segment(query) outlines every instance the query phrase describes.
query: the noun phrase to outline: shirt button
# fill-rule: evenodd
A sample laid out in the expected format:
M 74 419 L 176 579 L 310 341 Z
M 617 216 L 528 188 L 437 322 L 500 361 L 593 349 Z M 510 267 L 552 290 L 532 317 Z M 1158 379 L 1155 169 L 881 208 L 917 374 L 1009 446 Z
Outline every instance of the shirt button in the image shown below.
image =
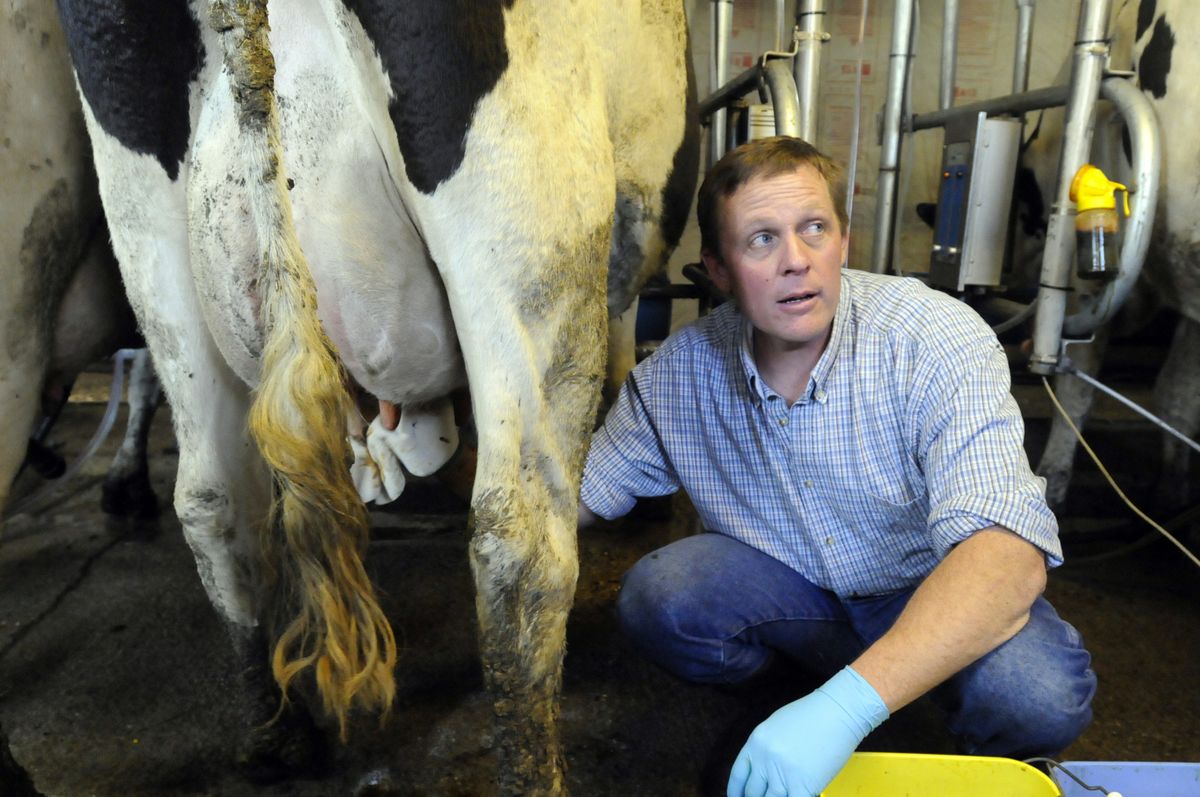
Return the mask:
M 824 401 L 826 397 L 826 394 L 824 390 L 818 389 L 814 395 L 817 401 Z
M 787 426 L 789 422 L 787 418 L 781 418 L 778 423 L 782 426 Z
M 827 545 L 832 545 L 833 541 L 831 537 L 826 537 L 825 541 Z
M 804 482 L 804 486 L 807 487 L 811 488 L 813 485 L 813 481 L 810 479 L 806 479 Z

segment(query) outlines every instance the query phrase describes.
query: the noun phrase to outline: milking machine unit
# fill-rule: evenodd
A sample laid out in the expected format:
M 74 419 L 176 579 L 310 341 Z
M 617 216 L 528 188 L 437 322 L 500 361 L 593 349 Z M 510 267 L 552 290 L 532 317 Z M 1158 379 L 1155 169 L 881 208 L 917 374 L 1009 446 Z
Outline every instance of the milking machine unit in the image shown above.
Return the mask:
M 1006 329 L 1035 314 L 1030 370 L 1046 376 L 1060 368 L 1064 338 L 1086 338 L 1120 308 L 1138 275 L 1149 243 L 1158 190 L 1160 151 L 1156 120 L 1148 100 L 1128 81 L 1129 73 L 1108 72 L 1110 0 L 1081 0 L 1069 85 L 1028 91 L 1027 87 L 1034 0 L 1016 0 L 1018 21 L 1012 95 L 954 108 L 953 83 L 956 40 L 957 0 L 945 0 L 946 29 L 943 35 L 941 109 L 904 118 L 904 89 L 911 58 L 912 0 L 896 0 L 888 101 L 885 105 L 873 271 L 892 272 L 899 137 L 894 131 L 912 132 L 939 127 L 945 130 L 935 233 L 929 268 L 929 283 L 1010 317 L 997 328 Z M 1024 116 L 1028 111 L 1066 105 L 1062 145 L 1036 300 L 1026 306 L 1000 299 L 991 292 L 1002 287 L 1004 253 L 1010 237 L 1011 200 Z M 1087 164 L 1093 136 L 1096 103 L 1100 97 L 1110 101 L 1126 122 L 1132 145 L 1132 177 L 1127 190 Z M 1077 292 L 1075 312 L 1067 314 L 1068 299 L 1074 292 L 1071 280 L 1072 262 L 1086 263 L 1086 278 L 1098 284 L 1094 290 Z M 1113 251 L 1118 218 L 1112 196 L 1119 187 L 1132 209 L 1124 225 L 1119 258 Z

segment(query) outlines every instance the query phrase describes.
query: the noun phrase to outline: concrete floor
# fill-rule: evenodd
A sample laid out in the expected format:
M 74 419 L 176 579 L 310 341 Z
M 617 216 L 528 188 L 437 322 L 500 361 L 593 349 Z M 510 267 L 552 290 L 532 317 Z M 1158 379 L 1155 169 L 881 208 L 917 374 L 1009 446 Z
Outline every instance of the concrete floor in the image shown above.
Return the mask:
M 405 498 L 410 514 L 376 512 L 369 563 L 404 651 L 398 671 L 399 694 L 390 723 L 382 729 L 363 718 L 346 748 L 337 746 L 329 773 L 258 788 L 244 781 L 232 764 L 239 725 L 229 649 L 219 623 L 202 592 L 189 551 L 169 507 L 157 523 L 137 527 L 113 523 L 99 513 L 99 479 L 116 444 L 111 439 L 70 488 L 40 511 L 10 520 L 0 545 L 0 719 L 14 754 L 45 795 L 113 797 L 175 795 L 347 795 L 355 792 L 424 795 L 487 795 L 492 778 L 489 713 L 477 665 L 471 584 L 466 561 L 465 506 L 428 485 Z M 679 683 L 636 658 L 616 630 L 611 608 L 623 570 L 648 551 L 686 532 L 686 506 L 678 499 L 651 503 L 635 517 L 587 531 L 580 538 L 581 573 L 577 601 L 569 626 L 561 730 L 569 761 L 568 782 L 574 795 L 691 795 L 723 793 L 724 775 L 745 734 L 778 704 L 802 693 L 807 684 L 778 681 L 736 693 Z M 1047 594 L 1062 614 L 1082 631 L 1100 681 L 1092 727 L 1063 756 L 1064 760 L 1200 760 L 1200 572 L 1167 544 L 1156 543 L 1113 557 L 1143 532 L 1086 466 L 1062 522 L 1071 563 L 1053 572 Z M 1151 486 L 1157 441 L 1142 423 L 1111 411 L 1091 429 L 1095 444 L 1130 494 L 1141 496 Z M 951 752 L 935 709 L 920 701 L 895 716 L 865 742 L 864 749 Z M 161 501 L 169 505 L 177 456 L 164 409 L 152 435 L 153 483 Z M 99 404 L 70 404 L 54 437 L 67 456 L 80 447 L 100 416 Z M 1031 451 L 1045 433 L 1044 406 L 1039 387 L 1018 389 L 1028 414 Z M 387 775 L 390 791 L 358 789 L 365 779 Z M 0 797 L 15 794 L 15 784 L 0 782 Z

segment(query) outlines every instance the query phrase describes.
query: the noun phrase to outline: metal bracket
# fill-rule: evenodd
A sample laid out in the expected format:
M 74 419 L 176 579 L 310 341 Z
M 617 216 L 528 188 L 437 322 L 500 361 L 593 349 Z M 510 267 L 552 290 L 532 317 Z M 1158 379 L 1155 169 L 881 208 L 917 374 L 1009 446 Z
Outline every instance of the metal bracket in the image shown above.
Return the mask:
M 821 42 L 829 41 L 832 35 L 826 31 L 817 31 L 813 32 L 801 30 L 798 26 L 793 29 L 793 41 L 797 42 L 809 40 L 815 40 Z
M 767 51 L 763 53 L 759 60 L 759 65 L 764 68 L 769 60 L 776 60 L 781 59 L 792 60 L 798 55 L 798 48 L 794 48 L 790 52 L 776 51 Z

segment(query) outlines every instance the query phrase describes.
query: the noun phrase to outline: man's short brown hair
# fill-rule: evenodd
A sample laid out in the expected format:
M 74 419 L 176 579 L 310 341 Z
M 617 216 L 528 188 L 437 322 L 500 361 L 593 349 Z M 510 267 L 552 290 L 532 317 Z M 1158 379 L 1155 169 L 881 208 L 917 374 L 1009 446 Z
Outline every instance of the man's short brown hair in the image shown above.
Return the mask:
M 708 173 L 699 190 L 697 205 L 697 215 L 701 236 L 701 248 L 713 256 L 721 257 L 719 219 L 720 203 L 753 179 L 773 177 L 796 170 L 807 165 L 813 167 L 825 180 L 836 212 L 841 234 L 845 234 L 849 225 L 846 207 L 847 187 L 845 171 L 840 165 L 802 139 L 788 136 L 776 136 L 750 141 L 725 154 Z

